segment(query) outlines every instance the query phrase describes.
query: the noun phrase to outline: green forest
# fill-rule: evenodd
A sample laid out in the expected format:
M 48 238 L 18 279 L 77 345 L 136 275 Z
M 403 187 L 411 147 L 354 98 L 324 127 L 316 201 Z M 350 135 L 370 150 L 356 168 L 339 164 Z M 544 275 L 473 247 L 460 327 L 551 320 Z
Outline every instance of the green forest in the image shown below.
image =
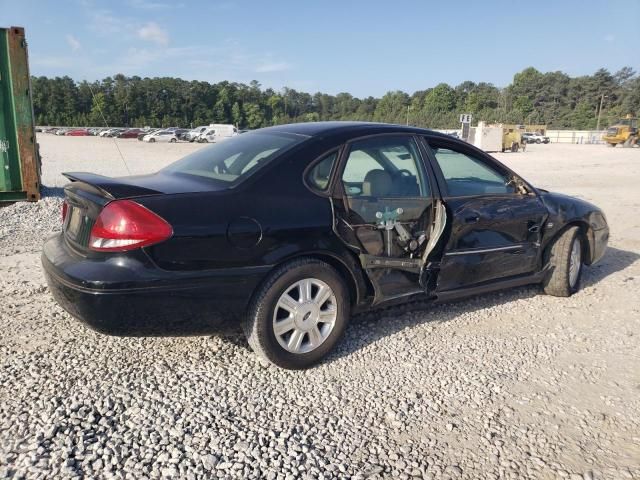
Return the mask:
M 224 81 L 214 84 L 203 81 L 187 81 L 176 78 L 151 78 L 129 77 L 119 74 L 96 82 L 76 81 L 68 77 L 31 77 L 35 117 L 37 125 L 78 126 L 104 126 L 106 121 L 109 126 L 193 127 L 213 123 L 232 123 L 242 128 L 252 129 L 281 123 L 335 120 L 353 120 L 397 123 L 432 128 L 458 128 L 459 113 L 472 113 L 475 120 L 509 123 L 544 124 L 553 129 L 595 129 L 600 105 L 602 101 L 601 128 L 625 114 L 640 114 L 640 77 L 630 66 L 613 73 L 601 68 L 592 75 L 573 77 L 559 71 L 543 73 L 531 67 L 514 75 L 512 83 L 502 89 L 490 83 L 466 81 L 454 87 L 445 83 L 409 94 L 399 90 L 388 92 L 380 98 L 357 98 L 348 93 L 333 95 L 322 93 L 311 94 L 287 88 L 277 91 L 252 81 L 249 85 Z

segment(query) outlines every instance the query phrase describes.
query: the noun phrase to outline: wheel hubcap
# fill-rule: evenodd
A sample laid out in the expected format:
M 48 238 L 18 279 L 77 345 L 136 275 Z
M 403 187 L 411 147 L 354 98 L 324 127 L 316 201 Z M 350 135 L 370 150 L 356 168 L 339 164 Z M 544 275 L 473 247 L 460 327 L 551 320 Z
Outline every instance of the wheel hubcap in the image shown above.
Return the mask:
M 569 275 L 570 286 L 573 287 L 576 285 L 578 278 L 581 266 L 581 245 L 580 241 L 577 237 L 573 243 L 573 244 L 570 256 Z
M 335 295 L 330 287 L 323 281 L 313 278 L 308 278 L 299 281 L 287 288 L 278 300 L 273 316 L 273 330 L 278 343 L 286 350 L 292 353 L 307 353 L 319 347 L 331 333 L 335 325 L 337 316 L 337 305 Z

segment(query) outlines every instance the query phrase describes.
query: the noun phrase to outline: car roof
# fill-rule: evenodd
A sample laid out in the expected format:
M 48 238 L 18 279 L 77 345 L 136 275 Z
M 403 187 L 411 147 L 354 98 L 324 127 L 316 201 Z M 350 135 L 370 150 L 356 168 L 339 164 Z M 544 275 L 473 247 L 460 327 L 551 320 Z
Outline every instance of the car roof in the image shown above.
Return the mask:
M 260 129 L 261 132 L 274 132 L 289 133 L 314 137 L 321 137 L 325 138 L 337 135 L 352 134 L 353 136 L 378 134 L 383 133 L 401 133 L 428 134 L 436 136 L 449 137 L 449 135 L 443 134 L 432 130 L 409 126 L 402 125 L 371 122 L 329 121 L 328 121 L 326 122 L 310 122 L 279 125 Z

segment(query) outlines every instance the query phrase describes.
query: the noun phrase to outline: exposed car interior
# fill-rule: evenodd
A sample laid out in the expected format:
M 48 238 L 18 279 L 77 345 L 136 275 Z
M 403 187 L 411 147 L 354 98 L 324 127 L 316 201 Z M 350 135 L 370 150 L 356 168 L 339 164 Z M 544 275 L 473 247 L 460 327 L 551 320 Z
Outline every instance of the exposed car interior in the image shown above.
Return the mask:
M 343 195 L 341 206 L 337 211 L 338 222 L 337 230 L 342 239 L 360 252 L 361 261 L 370 274 L 378 295 L 387 298 L 401 292 L 406 292 L 408 287 L 417 285 L 416 275 L 420 272 L 421 258 L 427 244 L 433 216 L 433 200 L 417 146 L 410 137 L 379 137 L 352 143 L 340 176 Z

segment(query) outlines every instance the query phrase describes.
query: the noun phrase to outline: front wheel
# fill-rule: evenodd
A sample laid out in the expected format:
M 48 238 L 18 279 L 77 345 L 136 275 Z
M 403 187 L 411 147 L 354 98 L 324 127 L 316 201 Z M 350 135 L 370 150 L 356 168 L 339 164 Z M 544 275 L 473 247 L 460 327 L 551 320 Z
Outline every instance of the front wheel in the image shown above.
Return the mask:
M 323 359 L 333 348 L 342 336 L 348 322 L 350 306 L 348 291 L 342 278 L 334 268 L 323 262 L 313 259 L 299 259 L 284 265 L 272 273 L 259 289 L 250 305 L 243 327 L 249 344 L 253 351 L 263 359 L 280 367 L 288 369 L 302 369 L 307 368 Z
M 150 139 L 149 140 L 150 143 L 154 143 L 157 141 L 153 138 L 152 138 Z
M 583 261 L 582 256 L 582 237 L 578 227 L 571 227 L 556 239 L 548 250 L 547 259 L 549 270 L 547 276 L 543 282 L 543 286 L 545 293 L 555 296 L 566 297 L 570 296 L 579 289 Z
M 176 143 L 177 141 L 175 138 L 171 138 L 170 141 L 170 143 Z

